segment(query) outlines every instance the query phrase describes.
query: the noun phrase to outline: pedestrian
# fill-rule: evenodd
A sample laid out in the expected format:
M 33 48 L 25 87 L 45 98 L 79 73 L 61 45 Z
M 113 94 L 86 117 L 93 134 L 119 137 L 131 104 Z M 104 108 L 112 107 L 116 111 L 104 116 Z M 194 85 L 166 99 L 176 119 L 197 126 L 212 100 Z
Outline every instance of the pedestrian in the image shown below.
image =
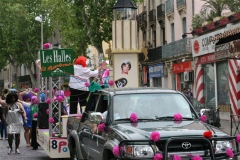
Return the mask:
M 4 136 L 6 141 L 7 139 L 7 129 L 6 124 L 2 117 L 4 108 L 3 109 L 2 105 L 0 105 L 0 128 L 1 136 L 0 140 L 4 140 L 3 139 Z
M 187 94 L 188 94 L 187 89 L 185 87 L 182 92 L 182 93 Z
M 188 88 L 187 94 L 193 97 L 193 94 L 190 88 Z
M 23 106 L 26 113 L 27 120 L 23 122 L 25 123 L 23 124 L 24 130 L 24 137 L 26 142 L 26 146 L 29 147 L 31 147 L 30 139 L 31 135 L 30 136 L 30 131 L 32 127 L 32 116 L 30 107 L 31 103 L 32 94 L 29 92 L 25 92 L 22 96 L 23 101 L 19 101 Z
M 97 77 L 100 69 L 102 67 L 98 67 L 98 69 L 93 71 L 89 68 L 88 68 L 86 63 L 87 59 L 87 58 L 83 56 L 79 56 L 76 60 L 74 66 L 74 75 L 71 75 L 70 78 L 69 84 L 71 93 L 70 98 L 70 114 L 76 114 L 77 112 L 78 99 L 80 99 L 80 106 L 86 106 L 87 100 L 89 93 L 88 86 L 87 88 L 86 83 L 90 83 L 89 77 Z
M 38 98 L 36 96 L 32 96 L 31 101 L 30 109 L 31 109 L 32 126 L 30 133 L 31 135 L 31 145 L 33 148 L 31 149 L 36 150 L 38 149 L 37 137 L 36 133 L 37 135 L 37 122 L 38 106 Z
M 8 93 L 6 99 L 6 103 L 7 105 L 5 110 L 4 108 L 5 113 L 3 115 L 3 120 L 6 122 L 8 135 L 8 139 L 9 149 L 8 154 L 11 154 L 12 152 L 13 135 L 14 133 L 16 140 L 15 139 L 15 144 L 16 150 L 15 148 L 15 153 L 20 154 L 20 152 L 18 148 L 19 147 L 20 139 L 20 134 L 22 130 L 23 126 L 23 120 L 22 115 L 26 120 L 26 114 L 23 107 L 20 103 L 16 102 L 18 101 L 18 95 L 15 93 Z M 2 100 L 1 103 L 3 104 Z

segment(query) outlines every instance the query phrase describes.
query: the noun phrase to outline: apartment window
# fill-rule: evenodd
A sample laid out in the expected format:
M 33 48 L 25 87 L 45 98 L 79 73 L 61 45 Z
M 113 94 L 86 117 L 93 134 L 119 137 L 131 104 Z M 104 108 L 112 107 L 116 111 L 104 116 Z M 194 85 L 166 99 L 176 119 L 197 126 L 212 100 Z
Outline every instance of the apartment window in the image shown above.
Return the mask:
M 152 44 L 153 42 L 153 47 L 156 47 L 156 30 L 154 30 L 153 33 L 153 38 L 152 36 L 153 41 Z
M 175 34 L 174 27 L 174 23 L 172 23 L 171 26 L 171 38 L 172 42 L 175 41 Z
M 162 37 L 162 43 L 163 45 L 166 44 L 165 33 L 165 27 L 160 29 L 162 29 L 162 35 L 159 37 Z
M 185 16 L 182 20 L 183 34 L 185 34 L 187 30 L 186 25 L 186 18 Z

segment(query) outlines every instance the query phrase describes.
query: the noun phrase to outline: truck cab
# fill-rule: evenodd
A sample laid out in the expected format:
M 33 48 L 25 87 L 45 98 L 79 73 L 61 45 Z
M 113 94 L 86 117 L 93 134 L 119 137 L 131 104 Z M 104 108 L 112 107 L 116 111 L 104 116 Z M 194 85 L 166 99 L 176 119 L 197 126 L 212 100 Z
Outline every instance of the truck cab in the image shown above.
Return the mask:
M 172 90 L 153 88 L 136 88 L 114 89 L 110 88 L 92 93 L 90 97 L 85 111 L 80 120 L 73 117 L 69 117 L 68 122 L 68 137 L 70 153 L 72 159 L 114 160 L 121 159 L 139 159 L 150 160 L 158 153 L 162 155 L 165 160 L 172 159 L 174 155 L 178 155 L 183 159 L 190 159 L 195 156 L 199 156 L 205 159 L 224 159 L 228 158 L 226 152 L 229 148 L 233 153 L 236 160 L 239 153 L 238 146 L 236 142 L 236 137 L 231 137 L 226 133 L 215 127 L 201 121 L 199 116 L 187 98 L 179 92 Z M 99 124 L 104 123 L 104 129 L 96 133 L 92 132 L 92 127 L 94 123 Z M 160 139 L 156 141 L 152 141 L 150 137 L 153 132 L 159 133 Z M 119 145 L 119 155 L 113 154 L 113 148 Z M 132 122 L 130 116 L 134 113 L 137 117 L 137 122 Z M 212 136 L 208 138 L 204 136 L 205 132 L 211 132 Z M 179 120 L 175 119 L 175 114 L 181 115 L 183 119 Z

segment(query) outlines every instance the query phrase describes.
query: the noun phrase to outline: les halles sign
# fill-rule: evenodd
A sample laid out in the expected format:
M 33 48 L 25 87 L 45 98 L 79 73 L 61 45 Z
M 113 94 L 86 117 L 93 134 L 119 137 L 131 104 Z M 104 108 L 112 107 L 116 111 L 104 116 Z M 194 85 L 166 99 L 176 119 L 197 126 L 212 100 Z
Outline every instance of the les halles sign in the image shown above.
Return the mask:
M 49 77 L 64 76 L 67 74 L 73 75 L 74 74 L 73 63 L 73 50 L 71 49 L 50 49 L 48 50 L 42 50 L 40 51 L 41 67 L 42 77 Z

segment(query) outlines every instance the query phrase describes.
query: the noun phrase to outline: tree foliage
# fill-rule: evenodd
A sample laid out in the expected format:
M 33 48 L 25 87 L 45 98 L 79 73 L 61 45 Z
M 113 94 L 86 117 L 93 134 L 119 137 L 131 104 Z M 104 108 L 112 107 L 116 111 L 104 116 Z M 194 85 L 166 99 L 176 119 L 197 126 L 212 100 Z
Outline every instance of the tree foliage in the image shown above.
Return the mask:
M 112 40 L 112 28 L 113 12 L 112 8 L 116 2 L 116 0 L 74 0 L 52 0 L 50 3 L 50 0 L 48 4 L 52 8 L 50 16 L 52 21 L 54 21 L 55 26 L 58 27 L 61 32 L 62 37 L 62 41 L 66 47 L 70 47 L 80 54 L 84 55 L 87 47 L 87 45 L 93 45 L 97 49 L 99 53 L 102 53 L 102 40 Z M 143 0 L 134 0 L 135 5 L 138 2 L 143 2 Z
M 6 58 L 14 67 L 24 64 L 29 72 L 33 83 L 35 84 L 35 78 L 32 71 L 32 64 L 37 58 L 37 54 L 40 48 L 40 41 L 41 37 L 40 30 L 41 32 L 40 26 L 41 27 L 40 23 L 34 20 L 36 16 L 42 15 L 43 22 L 45 20 L 44 27 L 44 39 L 47 39 L 51 33 L 50 27 L 48 23 L 49 21 L 48 16 L 48 12 L 43 6 L 40 0 L 0 0 L 0 34 L 1 40 L 0 38 L 1 57 Z

